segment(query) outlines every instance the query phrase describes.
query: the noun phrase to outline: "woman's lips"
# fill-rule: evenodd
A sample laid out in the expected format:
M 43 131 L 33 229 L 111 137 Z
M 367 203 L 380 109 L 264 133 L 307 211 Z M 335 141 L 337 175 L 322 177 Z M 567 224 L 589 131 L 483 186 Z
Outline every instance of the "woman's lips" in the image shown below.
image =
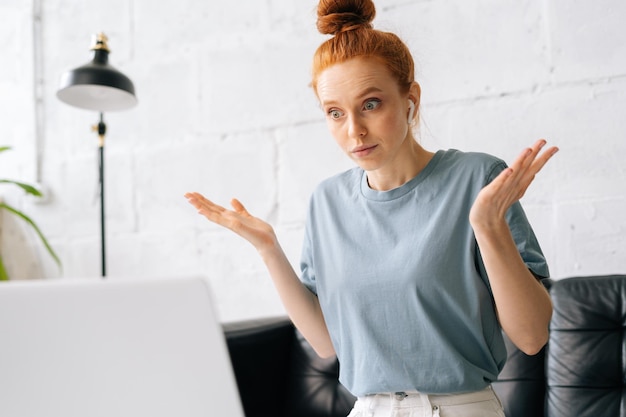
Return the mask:
M 355 157 L 360 158 L 365 157 L 372 153 L 377 146 L 378 145 L 362 145 L 364 146 L 359 146 L 353 149 L 351 152 Z

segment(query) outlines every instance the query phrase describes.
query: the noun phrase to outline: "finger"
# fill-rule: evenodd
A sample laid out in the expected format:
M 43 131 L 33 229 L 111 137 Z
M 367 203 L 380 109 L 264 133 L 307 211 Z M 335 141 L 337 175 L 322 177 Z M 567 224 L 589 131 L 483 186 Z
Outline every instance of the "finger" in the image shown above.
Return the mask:
M 510 179 L 513 175 L 514 171 L 511 167 L 507 167 L 491 181 L 490 186 L 496 191 L 500 190 Z
M 216 221 L 217 217 L 227 210 L 223 207 L 218 205 L 207 199 L 199 193 L 187 193 L 188 202 L 194 206 L 198 211 L 201 214 L 208 218 L 209 220 Z
M 545 141 L 540 140 L 535 143 L 532 147 L 525 148 L 511 164 L 511 168 L 515 174 L 523 174 L 526 170 L 532 163 L 541 149 L 545 145 Z
M 518 169 L 518 173 L 517 180 L 519 185 L 524 188 L 527 188 L 534 179 L 537 174 L 545 165 L 558 151 L 558 147 L 551 147 L 540 153 L 541 150 L 545 144 L 545 141 L 538 146 L 533 147 L 531 154 Z
M 194 206 L 194 207 L 199 208 L 207 201 L 208 201 L 205 197 L 198 193 L 194 192 L 192 193 L 186 193 L 185 196 L 188 200 L 188 202 Z
M 547 142 L 545 139 L 541 138 L 536 141 L 531 148 L 532 148 L 535 154 L 538 154 L 541 149 L 545 146 Z
M 189 192 L 184 195 L 184 196 L 188 201 L 191 204 L 195 207 L 198 208 L 200 201 L 202 197 L 200 194 L 193 192 Z
M 192 192 L 188 192 L 184 194 L 184 197 L 189 201 L 195 198 L 198 194 L 199 193 Z
M 527 180 L 527 173 L 529 168 L 532 164 L 537 154 L 545 144 L 545 140 L 539 140 L 531 147 L 525 148 L 518 156 L 509 167 L 505 168 L 497 177 L 492 180 L 489 188 L 491 195 L 499 195 L 506 200 L 518 200 L 523 194 L 526 187 L 523 185 Z
M 532 168 L 537 156 L 545 144 L 544 139 L 536 142 L 533 146 L 523 151 L 519 158 L 519 164 L 513 167 L 514 174 L 513 184 L 519 189 L 514 192 L 519 199 L 524 194 L 525 190 L 534 177 L 535 173 Z
M 540 139 L 531 147 L 524 150 L 518 157 L 511 166 L 517 177 L 523 182 L 529 178 L 532 179 L 542 168 L 553 155 L 558 151 L 558 147 L 551 147 L 542 152 L 542 150 L 547 143 L 545 139 Z
M 199 202 L 207 200 L 202 194 L 195 192 L 189 192 L 184 195 L 188 200 L 190 202 Z
M 517 188 L 517 195 L 519 199 L 524 195 L 527 189 L 533 181 L 537 173 L 543 168 L 550 158 L 558 152 L 558 148 L 553 146 L 541 152 L 546 144 L 546 140 L 542 139 L 534 144 L 529 155 L 528 150 L 527 150 L 522 154 L 521 158 L 525 158 L 519 167 L 515 181 L 515 184 Z
M 559 150 L 559 147 L 553 146 L 547 149 L 534 160 L 531 169 L 534 174 L 538 173 L 545 165 Z
M 231 205 L 235 211 L 239 213 L 243 213 L 248 214 L 248 213 L 244 206 L 238 199 L 234 198 L 231 201 Z
M 189 202 L 196 206 L 209 207 L 221 207 L 214 203 L 210 200 L 206 198 L 202 195 L 198 193 L 187 193 L 186 195 L 188 199 Z

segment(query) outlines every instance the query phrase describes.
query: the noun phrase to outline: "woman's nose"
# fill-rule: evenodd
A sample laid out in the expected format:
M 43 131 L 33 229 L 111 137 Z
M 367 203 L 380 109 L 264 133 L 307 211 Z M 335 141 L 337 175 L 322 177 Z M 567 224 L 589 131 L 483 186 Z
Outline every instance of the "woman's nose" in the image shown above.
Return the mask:
M 357 115 L 353 115 L 355 116 L 350 116 L 349 121 L 349 127 L 348 125 L 349 133 L 348 131 L 350 137 L 362 137 L 366 135 L 367 131 L 366 127 L 362 119 Z

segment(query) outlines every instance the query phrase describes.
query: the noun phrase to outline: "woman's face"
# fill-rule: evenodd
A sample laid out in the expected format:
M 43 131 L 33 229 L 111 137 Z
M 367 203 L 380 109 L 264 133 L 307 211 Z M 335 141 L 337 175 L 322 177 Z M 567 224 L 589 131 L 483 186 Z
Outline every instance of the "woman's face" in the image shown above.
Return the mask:
M 396 79 L 392 77 L 386 67 L 377 60 L 372 58 L 358 57 L 329 67 L 318 76 L 317 95 L 326 117 L 328 128 L 338 144 L 348 156 L 366 171 L 371 171 L 393 167 L 394 162 L 413 137 L 407 120 L 409 113 L 409 97 L 416 103 L 417 99 L 408 93 L 401 93 Z

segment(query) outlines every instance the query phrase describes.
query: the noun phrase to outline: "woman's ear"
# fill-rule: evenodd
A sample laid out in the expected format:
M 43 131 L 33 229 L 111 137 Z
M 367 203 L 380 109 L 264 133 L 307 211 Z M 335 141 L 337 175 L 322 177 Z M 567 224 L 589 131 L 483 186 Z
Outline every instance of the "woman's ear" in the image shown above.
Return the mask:
M 416 109 L 419 109 L 421 94 L 421 90 L 420 86 L 417 82 L 413 82 L 409 90 L 409 94 L 408 98 L 415 104 Z
M 407 123 L 410 125 L 412 122 L 415 112 L 416 107 L 413 101 L 414 100 L 409 99 L 408 101 L 409 109 Z

